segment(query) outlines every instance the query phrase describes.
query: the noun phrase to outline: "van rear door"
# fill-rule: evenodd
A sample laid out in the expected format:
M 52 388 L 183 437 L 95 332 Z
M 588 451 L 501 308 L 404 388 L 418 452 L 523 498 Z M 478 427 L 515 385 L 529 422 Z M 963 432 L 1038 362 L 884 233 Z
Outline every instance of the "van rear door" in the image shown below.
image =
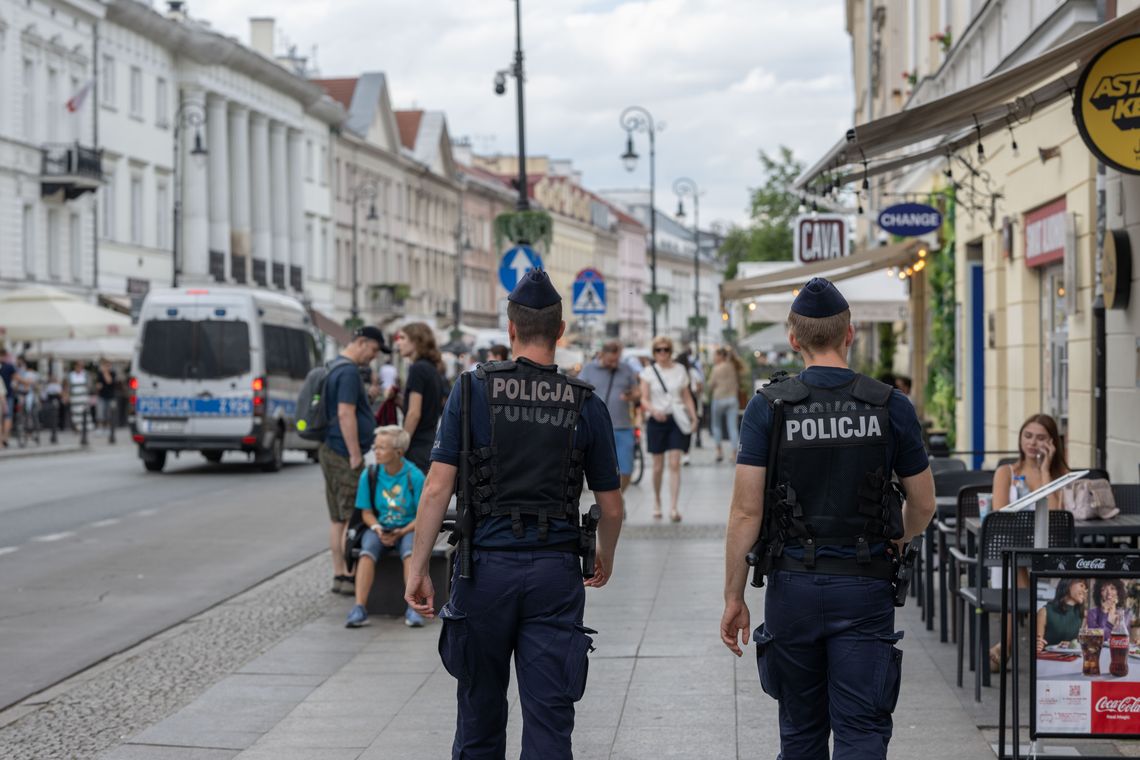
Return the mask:
M 235 438 L 251 434 L 253 418 L 251 329 L 238 308 L 199 303 L 164 310 L 145 323 L 139 359 L 140 373 L 152 387 L 140 383 L 137 412 L 141 434 L 192 438 Z

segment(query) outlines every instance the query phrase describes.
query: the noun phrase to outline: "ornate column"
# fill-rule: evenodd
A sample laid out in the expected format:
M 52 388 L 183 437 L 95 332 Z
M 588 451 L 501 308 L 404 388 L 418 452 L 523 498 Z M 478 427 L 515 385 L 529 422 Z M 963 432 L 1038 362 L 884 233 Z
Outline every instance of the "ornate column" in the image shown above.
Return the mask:
M 260 285 L 265 285 L 269 282 L 273 258 L 272 222 L 270 186 L 270 147 L 268 118 L 262 114 L 254 113 L 250 116 L 252 157 L 251 162 L 252 187 L 250 195 L 252 207 L 252 280 Z
M 229 164 L 230 214 L 230 244 L 231 258 L 230 271 L 232 279 L 239 283 L 249 282 L 249 261 L 251 253 L 251 188 L 250 165 L 250 134 L 249 111 L 243 106 L 234 105 L 229 112 L 229 138 L 230 160 Z
M 207 119 L 209 143 L 208 162 L 209 190 L 209 271 L 215 280 L 226 283 L 230 278 L 230 206 L 229 195 L 230 187 L 227 102 L 223 97 L 211 94 L 208 99 Z
M 288 132 L 288 184 L 290 247 L 290 274 L 288 279 L 293 290 L 299 293 L 304 290 L 305 253 L 307 245 L 307 238 L 305 229 L 303 143 L 303 136 L 301 130 L 291 129 Z
M 274 120 L 269 126 L 270 150 L 271 201 L 273 264 L 271 270 L 271 281 L 277 288 L 285 289 L 287 282 L 286 272 L 290 258 L 288 173 L 285 125 Z
M 202 144 L 209 150 L 212 137 L 207 125 L 184 127 L 181 135 L 182 167 L 182 191 L 181 232 L 182 236 L 179 266 L 181 271 L 180 282 L 187 283 L 194 282 L 199 283 L 208 282 L 209 221 L 207 169 L 205 158 L 191 154 L 196 142 L 196 130 L 202 128 Z M 198 88 L 187 88 L 182 91 L 183 111 L 206 114 L 206 92 Z

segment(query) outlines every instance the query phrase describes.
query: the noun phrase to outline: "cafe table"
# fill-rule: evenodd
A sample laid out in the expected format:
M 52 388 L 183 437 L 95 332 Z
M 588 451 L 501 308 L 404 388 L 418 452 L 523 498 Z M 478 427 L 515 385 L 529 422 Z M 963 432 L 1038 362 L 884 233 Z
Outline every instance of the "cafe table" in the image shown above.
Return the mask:
M 1075 535 L 1079 538 L 1084 536 L 1129 537 L 1135 542 L 1140 535 L 1140 514 L 1120 514 L 1113 518 L 1105 520 L 1099 519 L 1074 521 Z M 965 529 L 973 541 L 980 531 L 981 520 L 975 516 L 965 520 Z

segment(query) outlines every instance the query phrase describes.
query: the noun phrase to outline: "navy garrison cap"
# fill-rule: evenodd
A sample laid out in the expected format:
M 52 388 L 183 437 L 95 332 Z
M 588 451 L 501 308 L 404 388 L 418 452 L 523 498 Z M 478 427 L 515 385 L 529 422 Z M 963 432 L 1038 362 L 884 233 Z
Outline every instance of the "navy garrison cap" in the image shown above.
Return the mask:
M 561 301 L 561 297 L 552 284 L 549 277 L 545 271 L 538 269 L 531 269 L 521 278 L 507 299 L 522 306 L 534 309 L 543 309 Z
M 848 302 L 834 285 L 826 279 L 816 277 L 808 281 L 803 287 L 792 303 L 791 311 L 802 316 L 810 318 L 824 318 L 836 315 L 848 309 Z

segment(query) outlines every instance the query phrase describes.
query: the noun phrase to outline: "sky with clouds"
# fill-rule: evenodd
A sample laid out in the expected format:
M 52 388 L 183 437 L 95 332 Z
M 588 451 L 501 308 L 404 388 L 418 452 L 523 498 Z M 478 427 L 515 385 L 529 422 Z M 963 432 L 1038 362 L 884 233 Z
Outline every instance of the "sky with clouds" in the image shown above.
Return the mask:
M 633 175 L 626 173 L 619 159 L 626 141 L 618 117 L 626 105 L 642 105 L 666 125 L 657 138 L 657 191 L 659 208 L 674 209 L 673 180 L 686 175 L 702 186 L 702 227 L 714 220 L 741 223 L 747 221 L 748 189 L 761 181 L 757 153 L 785 144 L 810 163 L 831 146 L 852 122 L 851 43 L 845 31 L 844 3 L 839 0 L 523 0 L 523 45 L 526 58 L 527 152 L 572 159 L 590 189 L 648 186 L 648 167 L 644 160 Z M 248 43 L 248 17 L 275 15 L 280 42 L 292 43 L 305 55 L 315 44 L 321 77 L 352 76 L 364 71 L 386 71 L 396 108 L 418 107 L 446 111 L 452 137 L 469 137 L 478 152 L 516 152 L 514 81 L 503 98 L 493 94 L 493 73 L 510 65 L 514 47 L 514 2 L 505 0 L 189 0 L 189 13 Z M 648 155 L 644 136 L 637 137 L 639 154 Z

